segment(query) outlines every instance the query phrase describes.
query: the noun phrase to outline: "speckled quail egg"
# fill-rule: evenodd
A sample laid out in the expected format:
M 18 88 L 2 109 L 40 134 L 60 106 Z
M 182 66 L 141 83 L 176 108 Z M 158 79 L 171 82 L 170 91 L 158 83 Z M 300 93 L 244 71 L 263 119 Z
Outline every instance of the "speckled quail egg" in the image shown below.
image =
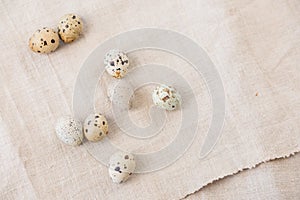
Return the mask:
M 120 106 L 119 107 L 119 108 L 123 108 L 125 109 L 128 105 L 129 110 L 132 106 L 132 101 L 129 100 L 134 97 L 134 90 L 132 85 L 128 82 L 124 80 L 121 81 L 116 79 L 108 85 L 107 90 L 107 95 L 110 101 L 114 103 L 114 105 Z
M 65 14 L 60 20 L 58 26 L 58 31 L 59 35 L 63 42 L 68 43 L 72 42 L 78 38 L 82 32 L 83 28 L 83 23 L 79 16 L 75 14 Z
M 32 36 L 29 40 L 29 46 L 32 51 L 39 53 L 49 53 L 54 51 L 58 48 L 59 44 L 59 37 L 57 32 L 50 28 L 45 27 L 41 29 L 38 29 Z
M 114 183 L 122 183 L 126 181 L 134 171 L 136 166 L 136 163 L 132 154 L 119 151 L 111 156 L 109 162 L 109 174 L 111 178 Z
M 74 146 L 79 145 L 82 143 L 83 139 L 82 127 L 81 123 L 70 116 L 63 116 L 58 119 L 55 127 L 56 133 L 59 139 L 66 144 Z
M 84 125 L 84 134 L 86 138 L 90 141 L 96 142 L 99 141 L 105 137 L 108 133 L 108 124 L 106 118 L 102 115 L 98 113 L 94 114 L 90 114 L 85 120 Z
M 181 97 L 180 95 L 173 87 L 164 85 L 159 85 L 153 92 L 152 97 L 154 104 L 164 109 L 169 110 L 174 110 L 180 106 L 181 102 Z
M 115 50 L 111 50 L 105 55 L 104 62 L 106 69 L 107 72 L 111 75 L 116 78 L 121 78 L 125 76 L 128 70 L 129 64 L 129 60 L 125 53 L 119 50 L 113 49 Z

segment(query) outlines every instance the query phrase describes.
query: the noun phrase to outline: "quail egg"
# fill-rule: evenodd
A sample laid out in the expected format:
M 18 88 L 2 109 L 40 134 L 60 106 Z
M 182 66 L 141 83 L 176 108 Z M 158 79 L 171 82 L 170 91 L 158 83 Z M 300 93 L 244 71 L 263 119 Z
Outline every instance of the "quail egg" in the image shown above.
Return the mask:
M 74 14 L 65 14 L 60 20 L 58 26 L 58 33 L 63 42 L 68 43 L 72 42 L 78 38 L 81 34 L 83 29 L 83 23 L 81 19 L 78 15 Z
M 174 110 L 180 106 L 181 102 L 181 97 L 179 93 L 173 87 L 165 85 L 161 85 L 157 87 L 156 87 L 154 91 L 153 92 L 152 97 L 154 104 L 164 109 L 169 110 L 169 111 Z
M 132 154 L 123 152 L 117 152 L 110 157 L 109 164 L 109 174 L 111 178 L 114 183 L 122 183 L 126 181 L 132 174 L 134 172 L 136 165 L 136 163 Z
M 105 55 L 104 62 L 106 70 L 110 75 L 116 78 L 121 78 L 125 76 L 128 70 L 129 64 L 129 60 L 126 54 L 123 52 L 119 50 L 113 49 L 115 50 L 111 50 Z
M 90 114 L 85 120 L 84 125 L 84 134 L 86 138 L 90 141 L 96 142 L 99 141 L 105 137 L 108 133 L 108 124 L 106 118 L 102 115 L 98 113 L 94 114 Z
M 57 136 L 62 142 L 69 145 L 76 146 L 81 144 L 83 140 L 82 126 L 81 123 L 70 116 L 64 116 L 62 117 L 61 117 L 57 120 L 55 128 Z
M 57 32 L 50 28 L 45 27 L 41 29 L 38 29 L 32 36 L 29 40 L 29 46 L 32 51 L 39 53 L 49 53 L 54 51 L 58 48 L 59 44 L 59 37 Z

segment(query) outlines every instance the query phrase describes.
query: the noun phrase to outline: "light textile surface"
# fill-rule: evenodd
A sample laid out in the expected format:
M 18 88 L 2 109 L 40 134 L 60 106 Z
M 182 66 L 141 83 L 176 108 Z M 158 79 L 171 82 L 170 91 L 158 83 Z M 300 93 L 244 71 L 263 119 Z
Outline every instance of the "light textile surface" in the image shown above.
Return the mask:
M 187 197 L 186 199 L 190 200 L 205 199 L 299 199 L 300 193 L 299 189 L 300 183 L 300 173 L 298 169 L 300 162 L 300 155 L 296 153 L 296 155 L 287 159 L 280 159 L 273 161 L 260 165 L 256 168 L 251 170 L 247 170 L 237 174 L 221 180 L 207 186 L 203 188 L 198 192 Z
M 0 162 L 0 194 L 2 199 L 180 199 L 213 181 L 235 173 L 241 170 L 254 167 L 259 163 L 276 158 L 288 156 L 300 150 L 300 44 L 300 2 L 296 0 L 277 1 L 265 0 L 226 0 L 204 1 L 200 0 L 184 1 L 133 0 L 75 1 L 2 0 L 0 6 L 1 58 L 0 79 Z M 83 145 L 79 147 L 69 147 L 58 141 L 53 128 L 56 120 L 59 116 L 72 113 L 72 94 L 77 74 L 82 64 L 87 57 L 99 44 L 113 35 L 141 27 L 155 27 L 177 31 L 191 38 L 204 48 L 220 73 L 224 85 L 226 98 L 226 119 L 221 137 L 211 153 L 201 161 L 197 155 L 206 135 L 211 118 L 212 109 L 209 96 L 204 80 L 197 76 L 189 65 L 173 55 L 150 50 L 135 52 L 129 55 L 135 66 L 151 62 L 169 65 L 179 72 L 191 85 L 196 95 L 200 112 L 198 133 L 190 148 L 174 164 L 155 172 L 134 175 L 126 184 L 116 185 L 111 182 L 107 172 L 107 168 L 96 160 Z M 68 45 L 61 45 L 57 51 L 48 55 L 42 55 L 31 52 L 28 47 L 28 39 L 36 29 L 47 26 L 55 27 L 60 17 L 71 12 L 77 13 L 84 20 L 84 32 L 80 39 Z M 168 114 L 167 128 L 156 137 L 138 142 L 120 134 L 120 130 L 112 123 L 109 137 L 114 143 L 124 148 L 146 153 L 157 150 L 167 145 L 176 134 L 180 117 L 178 112 Z M 147 125 L 149 120 L 147 113 L 151 100 L 139 89 L 133 104 L 138 105 L 131 115 L 140 126 Z M 107 75 L 99 87 L 109 83 Z M 107 113 L 109 123 L 113 121 L 112 116 Z M 109 110 L 105 103 L 103 110 Z

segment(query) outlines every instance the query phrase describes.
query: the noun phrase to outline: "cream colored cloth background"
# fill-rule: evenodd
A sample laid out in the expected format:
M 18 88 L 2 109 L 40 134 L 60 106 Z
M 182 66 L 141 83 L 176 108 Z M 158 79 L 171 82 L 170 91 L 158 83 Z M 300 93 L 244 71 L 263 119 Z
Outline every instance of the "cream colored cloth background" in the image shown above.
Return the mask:
M 233 176 L 230 176 L 226 178 L 216 182 L 202 189 L 198 192 L 187 197 L 186 199 L 190 200 L 207 199 L 299 199 L 300 195 L 299 185 L 300 179 L 299 165 L 300 163 L 300 155 L 296 153 L 296 155 L 287 159 L 281 159 L 273 161 L 260 165 L 256 168 L 250 170 L 246 170 Z
M 0 86 L 0 153 L 0 190 L 2 199 L 181 199 L 214 181 L 273 159 L 288 156 L 300 150 L 300 71 L 299 67 L 300 55 L 300 19 L 299 15 L 300 3 L 296 0 L 287 1 L 255 0 L 205 1 L 201 0 L 185 1 L 131 0 L 105 1 L 64 1 L 2 0 L 0 7 L 1 57 Z M 211 109 L 208 93 L 205 89 L 203 80 L 194 75 L 193 71 L 171 55 L 149 51 L 143 51 L 130 55 L 135 65 L 151 62 L 165 62 L 181 72 L 183 76 L 188 79 L 196 93 L 201 112 L 198 134 L 189 150 L 174 164 L 157 172 L 135 175 L 125 184 L 117 185 L 111 183 L 107 173 L 107 169 L 92 157 L 84 146 L 75 148 L 64 145 L 57 140 L 53 128 L 55 121 L 59 116 L 73 113 L 71 108 L 73 88 L 79 68 L 91 51 L 103 41 L 113 35 L 141 27 L 156 27 L 177 31 L 191 38 L 204 48 L 218 69 L 224 84 L 226 99 L 226 118 L 222 136 L 213 150 L 205 159 L 200 160 L 197 156 L 209 125 Z M 196 195 L 234 200 L 239 189 L 243 190 L 241 198 L 262 198 L 269 194 L 275 199 L 285 198 L 297 199 L 297 192 L 289 197 L 289 189 L 282 192 L 281 188 L 299 188 L 299 174 L 290 172 L 293 168 L 288 168 L 290 161 L 276 161 L 278 169 L 271 164 L 262 164 L 252 174 L 251 170 L 241 173 L 238 177 L 215 182 Z M 36 29 L 46 26 L 54 27 L 63 14 L 75 12 L 83 18 L 85 27 L 84 35 L 77 41 L 71 44 L 63 45 L 54 53 L 47 55 L 35 54 L 28 49 L 28 39 Z M 126 149 L 133 146 L 136 151 L 145 152 L 163 147 L 173 137 L 177 127 L 175 121 L 176 113 L 169 115 L 170 127 L 156 139 L 139 143 L 130 140 L 124 144 L 118 136 L 118 129 L 112 124 L 113 133 L 108 138 Z M 143 101 L 144 96 L 137 90 L 137 97 L 134 103 L 144 102 L 144 106 L 137 108 L 131 116 L 142 126 L 150 120 L 145 115 L 150 102 L 148 98 Z M 261 192 L 259 182 L 266 187 L 267 193 Z M 273 187 L 273 182 L 282 184 L 282 187 Z M 280 176 L 281 170 L 285 170 L 286 175 Z M 254 196 L 256 192 L 263 196 Z M 243 182 L 245 178 L 251 180 Z

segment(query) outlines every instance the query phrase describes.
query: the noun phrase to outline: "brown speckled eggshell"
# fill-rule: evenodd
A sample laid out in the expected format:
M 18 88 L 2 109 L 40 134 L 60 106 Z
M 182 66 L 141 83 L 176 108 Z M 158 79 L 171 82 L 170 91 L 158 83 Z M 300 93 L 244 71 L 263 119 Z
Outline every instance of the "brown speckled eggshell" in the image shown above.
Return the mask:
M 94 113 L 96 114 L 91 114 L 85 119 L 84 126 L 84 132 L 85 136 L 89 141 L 96 142 L 102 140 L 108 133 L 108 123 L 105 117 L 102 115 L 98 113 Z
M 59 37 L 57 32 L 50 28 L 45 27 L 41 29 L 38 29 L 32 36 L 29 40 L 29 46 L 32 51 L 39 53 L 49 53 L 54 51 L 58 48 L 59 44 Z
M 58 32 L 60 37 L 63 42 L 68 43 L 72 42 L 78 38 L 82 32 L 83 27 L 83 23 L 79 16 L 75 14 L 65 14 L 60 20 L 58 26 Z
M 109 175 L 114 183 L 122 183 L 126 181 L 133 173 L 135 169 L 136 165 L 136 163 L 133 155 L 129 153 L 119 151 L 119 152 L 114 153 L 110 158 L 109 163 Z

